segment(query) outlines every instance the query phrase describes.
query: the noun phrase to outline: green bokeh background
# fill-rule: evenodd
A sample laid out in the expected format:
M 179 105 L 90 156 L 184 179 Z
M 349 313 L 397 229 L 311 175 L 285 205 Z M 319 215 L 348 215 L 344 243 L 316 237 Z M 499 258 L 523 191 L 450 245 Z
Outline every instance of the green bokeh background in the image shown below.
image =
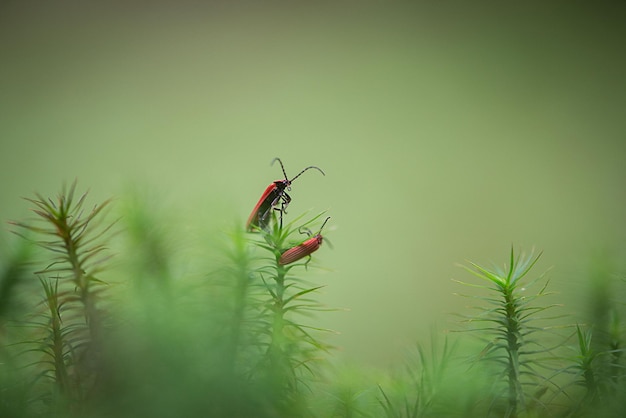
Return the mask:
M 576 316 L 590 263 L 599 253 L 623 261 L 626 227 L 626 95 L 623 7 L 607 1 L 584 6 L 568 3 L 482 3 L 310 4 L 155 3 L 9 2 L 0 5 L 0 216 L 4 220 L 26 218 L 28 205 L 19 198 L 37 192 L 54 196 L 63 182 L 78 179 L 80 188 L 90 188 L 93 201 L 123 195 L 129 184 L 148 189 L 155 209 L 173 212 L 187 230 L 225 232 L 244 221 L 265 187 L 282 173 L 269 162 L 281 156 L 290 175 L 313 163 L 328 174 L 307 173 L 295 182 L 289 214 L 326 210 L 332 218 L 326 236 L 333 242 L 315 255 L 331 272 L 311 271 L 309 279 L 328 285 L 321 297 L 326 304 L 350 310 L 323 314 L 319 323 L 342 333 L 333 340 L 345 360 L 383 365 L 395 362 L 413 342 L 428 337 L 432 324 L 442 329 L 456 326 L 448 313 L 464 311 L 467 301 L 453 295 L 460 287 L 449 278 L 471 279 L 454 264 L 469 259 L 482 263 L 505 261 L 510 247 L 545 250 L 537 272 L 551 268 L 552 285 Z M 2 241 L 10 244 L 14 238 L 3 232 Z

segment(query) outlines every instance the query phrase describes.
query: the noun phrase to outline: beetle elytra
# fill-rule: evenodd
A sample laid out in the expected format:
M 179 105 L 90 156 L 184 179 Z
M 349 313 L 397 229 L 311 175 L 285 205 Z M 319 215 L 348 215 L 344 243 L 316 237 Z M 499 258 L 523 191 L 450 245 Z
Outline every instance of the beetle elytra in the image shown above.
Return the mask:
M 311 237 L 302 243 L 287 250 L 281 254 L 279 261 L 280 266 L 292 263 L 312 254 L 313 252 L 317 251 L 323 242 L 321 231 L 330 218 L 328 216 L 322 225 L 318 233 L 312 237 Z

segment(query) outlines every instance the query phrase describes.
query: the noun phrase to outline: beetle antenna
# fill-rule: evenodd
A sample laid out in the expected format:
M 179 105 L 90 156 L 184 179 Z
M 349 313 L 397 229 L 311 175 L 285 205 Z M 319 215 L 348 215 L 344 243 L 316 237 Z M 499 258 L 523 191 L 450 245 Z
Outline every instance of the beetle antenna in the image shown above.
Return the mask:
M 292 182 L 302 174 L 306 171 L 313 168 L 319 171 L 325 176 L 325 174 L 319 167 L 313 166 L 309 166 L 304 169 L 297 175 L 290 180 L 290 182 Z
M 327 217 L 326 219 L 320 228 L 319 232 L 317 233 L 320 234 L 321 234 L 321 232 L 324 227 L 328 221 L 331 217 Z
M 270 165 L 273 165 L 275 161 L 277 161 L 279 162 L 283 173 L 285 177 L 285 180 L 289 181 L 282 162 L 280 159 L 280 158 L 277 157 L 273 159 Z

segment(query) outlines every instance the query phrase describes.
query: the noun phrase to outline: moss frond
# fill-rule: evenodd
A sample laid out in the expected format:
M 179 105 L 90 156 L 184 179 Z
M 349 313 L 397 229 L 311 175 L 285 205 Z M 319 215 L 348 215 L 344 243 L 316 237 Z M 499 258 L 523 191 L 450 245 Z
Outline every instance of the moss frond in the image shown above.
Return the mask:
M 51 357 L 49 361 L 42 360 L 35 363 L 44 375 L 49 375 L 55 386 L 49 397 L 57 402 L 79 402 L 84 399 L 95 379 L 93 366 L 101 332 L 102 320 L 98 299 L 107 283 L 97 277 L 110 257 L 105 242 L 115 222 L 104 224 L 104 213 L 111 200 L 95 206 L 90 210 L 85 208 L 87 192 L 76 199 L 76 181 L 68 188 L 64 187 L 56 200 L 45 198 L 38 193 L 34 199 L 27 198 L 34 206 L 35 219 L 27 222 L 11 222 L 17 228 L 13 232 L 30 240 L 48 252 L 49 258 L 44 268 L 34 272 L 39 276 L 48 313 L 48 320 L 43 330 L 47 334 L 38 349 L 45 356 Z
M 484 323 L 485 327 L 473 328 L 473 330 L 489 336 L 484 338 L 487 345 L 479 357 L 481 360 L 488 360 L 500 367 L 498 374 L 506 384 L 506 415 L 514 417 L 522 411 L 526 411 L 532 406 L 536 406 L 536 396 L 526 389 L 531 382 L 543 381 L 542 374 L 536 369 L 542 367 L 539 355 L 549 354 L 554 348 L 562 346 L 562 342 L 552 347 L 547 347 L 531 336 L 538 332 L 546 331 L 546 327 L 534 325 L 540 314 L 559 305 L 555 304 L 543 305 L 535 305 L 539 298 L 549 295 L 547 291 L 548 279 L 536 294 L 525 295 L 526 288 L 521 286 L 522 280 L 537 263 L 541 255 L 516 255 L 512 247 L 508 264 L 501 268 L 488 269 L 471 262 L 465 270 L 478 277 L 494 284 L 498 297 L 476 297 L 492 307 L 477 307 L 480 313 L 470 318 L 470 322 Z M 536 279 L 530 281 L 529 286 L 545 278 L 542 274 Z

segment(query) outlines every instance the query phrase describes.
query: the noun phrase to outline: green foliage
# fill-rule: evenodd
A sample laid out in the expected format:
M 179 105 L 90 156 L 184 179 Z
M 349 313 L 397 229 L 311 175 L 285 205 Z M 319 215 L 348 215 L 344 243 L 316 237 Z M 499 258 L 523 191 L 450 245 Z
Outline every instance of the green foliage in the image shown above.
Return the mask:
M 255 296 L 255 305 L 260 307 L 259 317 L 263 320 L 258 334 L 262 355 L 261 362 L 255 370 L 254 375 L 262 380 L 266 386 L 274 389 L 283 398 L 279 406 L 288 410 L 297 410 L 302 390 L 308 386 L 311 379 L 316 377 L 316 364 L 320 359 L 320 354 L 329 351 L 331 347 L 320 339 L 318 333 L 330 332 L 303 322 L 308 316 L 327 309 L 313 298 L 314 293 L 323 287 L 311 284 L 294 273 L 299 267 L 306 266 L 308 261 L 282 266 L 279 262 L 281 253 L 293 245 L 287 243 L 291 237 L 304 227 L 316 221 L 322 214 L 297 227 L 293 226 L 302 218 L 298 218 L 282 227 L 275 221 L 270 231 L 261 231 L 259 238 L 252 243 L 268 255 L 262 256 L 260 265 L 254 269 L 253 280 L 261 286 L 262 292 Z
M 44 303 L 48 312 L 38 317 L 49 318 L 43 321 L 35 319 L 26 323 L 34 329 L 42 327 L 43 336 L 35 335 L 30 342 L 35 353 L 39 352 L 42 356 L 32 364 L 42 378 L 37 380 L 41 387 L 37 389 L 39 400 L 54 405 L 53 410 L 67 401 L 71 410 L 83 401 L 94 385 L 96 376 L 94 368 L 98 360 L 98 346 L 102 325 L 98 298 L 106 284 L 96 277 L 108 256 L 103 241 L 112 224 L 103 227 L 101 223 L 102 214 L 108 203 L 94 206 L 92 210 L 86 212 L 84 208 L 87 192 L 75 201 L 76 182 L 59 194 L 56 202 L 38 195 L 36 199 L 26 199 L 35 205 L 33 211 L 37 218 L 31 222 L 13 222 L 16 234 L 30 238 L 50 255 L 46 267 L 37 271 L 44 293 Z
M 387 418 L 415 418 L 429 416 L 436 416 L 440 413 L 451 413 L 444 387 L 451 382 L 446 382 L 452 368 L 452 364 L 454 360 L 455 346 L 450 343 L 448 338 L 445 339 L 441 349 L 438 344 L 437 337 L 433 332 L 430 349 L 428 353 L 423 345 L 417 345 L 415 354 L 406 362 L 405 373 L 395 379 L 396 390 L 393 395 L 387 393 L 383 388 L 379 386 L 382 397 L 379 401 Z M 455 402 L 459 409 L 463 407 L 457 398 Z
M 329 310 L 315 296 L 324 285 L 306 279 L 316 266 L 318 252 L 287 265 L 280 264 L 281 253 L 304 242 L 303 231 L 319 229 L 324 213 L 305 220 L 303 215 L 281 225 L 274 212 L 267 230 L 247 234 L 239 224 L 221 237 L 199 231 L 193 239 L 176 225 L 176 217 L 155 209 L 155 202 L 135 195 L 125 200 L 118 223 L 108 221 L 109 200 L 87 209 L 85 193 L 76 199 L 74 183 L 54 200 L 37 195 L 31 200 L 36 219 L 12 223 L 15 233 L 38 245 L 41 252 L 26 244 L 0 259 L 0 416 L 29 418 L 34 417 L 260 417 L 407 418 L 453 416 L 618 416 L 625 406 L 620 394 L 625 392 L 623 282 L 607 264 L 595 276 L 586 323 L 564 336 L 560 316 L 550 316 L 555 303 L 548 303 L 548 282 L 543 275 L 527 279 L 540 256 L 516 255 L 512 249 L 505 268 L 485 268 L 473 262 L 464 268 L 483 282 L 464 284 L 472 289 L 476 313 L 463 316 L 469 328 L 442 337 L 433 332 L 429 342 L 417 344 L 400 371 L 387 372 L 328 365 L 335 352 L 325 338 L 330 331 L 316 325 L 317 314 Z M 212 244 L 194 249 L 190 243 L 204 240 Z M 466 340 L 467 331 L 478 338 Z
M 0 257 L 0 272 L 0 343 L 4 332 L 4 325 L 6 321 L 15 317 L 19 312 L 21 304 L 17 302 L 19 288 L 25 286 L 28 268 L 33 256 L 33 249 L 31 244 L 23 240 L 19 245 L 16 251 L 12 254 L 1 254 Z
M 573 375 L 574 383 L 583 388 L 584 392 L 576 404 L 580 417 L 587 413 L 610 416 L 619 416 L 625 405 L 622 395 L 626 390 L 626 364 L 624 360 L 624 340 L 626 330 L 622 321 L 624 314 L 624 288 L 625 280 L 617 275 L 615 266 L 605 258 L 601 260 L 595 258 L 593 265 L 587 302 L 589 304 L 587 314 L 587 324 L 576 326 L 577 345 L 573 365 L 566 370 Z
M 322 354 L 331 348 L 318 337 L 324 332 L 305 321 L 311 314 L 325 309 L 313 298 L 320 285 L 310 285 L 296 274 L 305 263 L 279 264 L 280 253 L 290 245 L 297 231 L 294 221 L 282 229 L 275 221 L 271 231 L 245 235 L 239 226 L 210 257 L 210 271 L 183 274 L 174 266 L 175 256 L 164 220 L 134 196 L 122 210 L 124 241 L 113 242 L 112 224 L 105 221 L 109 200 L 86 211 L 86 193 L 75 199 L 76 183 L 52 200 L 39 195 L 29 200 L 34 206 L 35 220 L 12 222 L 16 233 L 45 250 L 43 268 L 29 268 L 25 262 L 7 260 L 0 288 L 0 326 L 10 320 L 22 333 L 2 342 L 3 374 L 0 383 L 0 412 L 20 411 L 20 416 L 194 416 L 305 416 L 308 388 L 316 379 Z M 40 303 L 24 319 L 11 316 L 18 282 L 31 281 L 24 272 L 29 271 L 39 278 Z M 107 246 L 120 245 L 124 253 L 112 267 Z M 101 273 L 112 277 L 106 282 L 100 278 Z M 300 226 L 317 222 L 317 216 Z M 17 357 L 7 351 L 14 346 Z M 13 391 L 22 395 L 8 397 Z
M 542 362 L 552 349 L 544 344 L 538 333 L 547 331 L 548 327 L 540 325 L 539 315 L 556 305 L 542 305 L 537 303 L 547 295 L 547 279 L 536 294 L 526 295 L 526 290 L 543 279 L 543 275 L 523 285 L 522 281 L 542 255 L 532 256 L 515 255 L 511 248 L 508 267 L 487 269 L 473 263 L 466 270 L 477 277 L 488 282 L 490 286 L 483 287 L 486 291 L 495 292 L 498 297 L 477 297 L 487 303 L 487 307 L 480 307 L 481 313 L 467 319 L 471 322 L 482 324 L 477 330 L 485 345 L 477 360 L 492 362 L 495 366 L 496 376 L 491 409 L 506 416 L 515 417 L 521 412 L 526 413 L 542 404 L 541 398 L 545 395 L 547 389 L 556 384 L 548 379 L 539 369 L 547 368 Z M 502 390 L 497 385 L 501 380 L 505 384 Z M 506 399 L 506 404 L 500 404 L 500 399 Z
M 327 368 L 322 379 L 313 387 L 309 396 L 316 407 L 313 416 L 322 417 L 333 417 L 360 418 L 378 416 L 374 413 L 379 411 L 379 402 L 377 398 L 378 390 L 377 382 L 386 379 L 385 374 L 379 371 L 363 367 L 348 367 L 344 365 L 336 365 L 332 368 Z

